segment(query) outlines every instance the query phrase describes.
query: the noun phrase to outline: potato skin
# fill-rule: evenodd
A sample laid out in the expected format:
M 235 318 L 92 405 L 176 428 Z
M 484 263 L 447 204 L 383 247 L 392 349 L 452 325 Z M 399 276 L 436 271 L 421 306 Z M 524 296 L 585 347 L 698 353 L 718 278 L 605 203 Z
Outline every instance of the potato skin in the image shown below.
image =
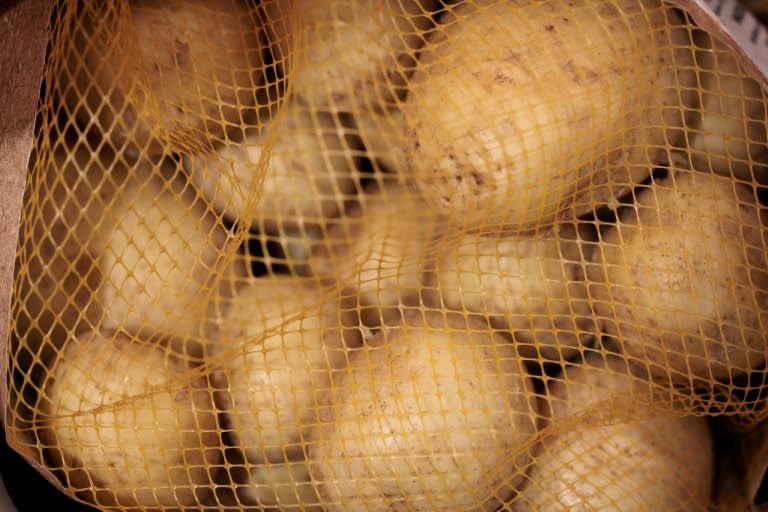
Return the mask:
M 426 263 L 433 239 L 439 234 L 443 220 L 427 208 L 418 194 L 391 179 L 385 179 L 366 188 L 356 203 L 349 206 L 342 217 L 331 224 L 326 238 L 317 242 L 312 249 L 309 270 L 317 278 L 334 280 L 341 286 L 355 291 L 359 298 L 360 306 L 365 309 L 365 321 L 371 325 L 379 324 L 388 317 L 400 318 L 399 305 L 418 305 L 422 268 Z
M 375 169 L 398 175 L 403 176 L 406 168 L 405 151 L 406 143 L 405 134 L 406 130 L 405 119 L 402 111 L 398 109 L 380 113 L 376 112 L 359 111 L 354 115 L 355 126 L 364 146 L 367 155 L 371 160 Z
M 58 350 L 72 336 L 91 330 L 100 319 L 102 308 L 92 292 L 99 287 L 103 278 L 96 254 L 88 247 L 88 240 L 111 198 L 127 179 L 129 168 L 119 156 L 108 150 L 96 153 L 85 141 L 68 141 L 55 149 L 42 145 L 32 154 L 21 221 L 19 240 L 20 251 L 16 259 L 13 296 L 13 343 L 21 342 L 32 353 L 37 354 L 43 344 L 48 345 L 44 351 L 46 360 L 52 349 Z M 18 361 L 24 368 L 32 365 Z
M 548 0 L 540 2 L 489 2 L 460 4 L 430 39 L 421 56 L 404 107 L 407 129 L 406 174 L 423 192 L 431 204 L 459 224 L 474 228 L 528 231 L 550 225 L 556 218 L 571 218 L 613 201 L 618 194 L 647 176 L 649 167 L 667 157 L 667 140 L 676 140 L 682 134 L 682 107 L 695 101 L 693 94 L 677 84 L 693 82 L 688 33 L 679 16 L 657 0 L 618 0 L 595 5 L 584 0 L 570 1 Z
M 120 333 L 91 331 L 69 341 L 43 387 L 45 391 L 39 404 L 41 436 L 59 455 L 67 471 L 71 491 L 102 507 L 124 510 L 153 510 L 199 506 L 211 493 L 211 475 L 221 456 L 217 422 L 207 378 L 190 372 L 183 358 L 165 349 L 158 339 L 139 340 Z
M 593 307 L 607 334 L 615 338 L 622 351 L 664 381 L 683 382 L 729 380 L 765 364 L 766 336 L 768 325 L 768 269 L 765 226 L 751 190 L 742 184 L 713 174 L 676 170 L 667 178 L 655 180 L 653 186 L 637 189 L 635 206 L 626 209 L 615 226 L 605 232 L 588 270 Z
M 532 398 L 532 386 L 512 345 L 489 332 L 484 322 L 452 315 L 447 322 L 443 315 L 410 311 L 401 327 L 386 329 L 353 356 L 349 368 L 334 379 L 334 387 L 322 402 L 321 423 L 312 433 L 308 451 L 310 471 L 319 488 L 323 503 L 329 512 L 344 510 L 495 510 L 520 482 L 534 446 L 536 403 Z
M 440 245 L 425 278 L 426 288 L 437 291 L 444 306 L 454 310 L 466 310 L 488 316 L 493 327 L 512 333 L 523 357 L 536 359 L 541 358 L 557 361 L 573 358 L 582 343 L 588 343 L 594 336 L 596 329 L 583 277 L 584 267 L 592 245 L 579 240 L 575 226 L 571 224 L 559 224 L 555 232 L 516 237 L 504 237 L 468 234 L 455 243 Z
M 275 39 L 282 42 L 280 55 L 289 59 L 284 62 L 294 93 L 310 106 L 318 108 L 333 107 L 338 110 L 352 112 L 361 107 L 368 112 L 373 112 L 393 103 L 404 96 L 407 76 L 412 70 L 416 51 L 423 45 L 426 31 L 432 27 L 430 13 L 437 5 L 437 0 L 337 0 L 331 4 L 319 2 L 303 3 L 292 0 L 266 0 L 265 10 L 270 18 L 275 19 Z M 281 34 L 280 30 L 293 31 L 288 34 Z
M 766 184 L 768 180 L 762 179 L 754 164 L 758 162 L 768 165 L 768 100 L 762 86 L 747 75 L 737 61 L 736 54 L 725 45 L 703 31 L 695 31 L 694 38 L 697 48 L 695 58 L 701 90 L 700 109 L 695 112 L 695 119 L 691 121 L 693 129 L 689 135 L 689 150 L 694 169 L 711 172 L 749 182 L 758 181 Z
M 242 124 L 244 111 L 255 106 L 255 89 L 263 83 L 262 49 L 265 43 L 246 0 L 128 0 L 115 3 L 111 8 L 102 2 L 88 2 L 73 19 L 73 43 L 66 48 L 65 65 L 70 71 L 58 75 L 71 78 L 58 85 L 58 92 L 67 108 L 85 128 L 94 130 L 109 140 L 116 150 L 156 157 L 166 152 L 188 150 L 224 137 L 228 128 Z
M 220 320 L 220 337 L 214 357 L 215 364 L 221 369 L 213 377 L 220 391 L 215 394 L 217 404 L 224 410 L 235 439 L 251 463 L 295 461 L 302 458 L 304 433 L 317 423 L 316 403 L 318 394 L 329 386 L 332 371 L 346 365 L 350 350 L 360 345 L 362 335 L 355 312 L 345 307 L 343 298 L 326 296 L 328 291 L 317 287 L 313 281 L 308 282 L 288 276 L 275 276 L 254 279 L 233 298 L 226 313 Z
M 287 462 L 283 464 L 262 464 L 250 470 L 250 478 L 245 493 L 253 503 L 261 506 L 267 511 L 281 511 L 324 512 L 324 508 L 320 504 L 320 499 L 311 479 L 308 468 L 304 461 L 298 462 Z
M 213 204 L 214 208 L 232 220 L 246 223 L 262 231 L 274 234 L 288 230 L 294 232 L 325 225 L 328 219 L 338 216 L 345 202 L 356 193 L 356 149 L 350 137 L 345 136 L 340 117 L 329 112 L 311 111 L 296 101 L 285 105 L 280 114 L 268 124 L 246 132 L 244 143 L 223 145 L 214 153 L 202 155 L 187 155 L 183 157 L 184 167 L 192 182 L 199 186 L 203 195 Z
M 511 510 L 516 512 L 529 511 L 641 511 L 670 510 L 695 512 L 708 509 L 714 478 L 714 449 L 712 437 L 706 418 L 682 415 L 678 412 L 651 407 L 653 391 L 650 384 L 630 375 L 623 359 L 592 357 L 584 365 L 566 367 L 564 374 L 552 381 L 546 397 L 546 407 L 551 411 L 550 424 L 543 432 L 542 449 L 530 471 L 528 487 L 521 491 Z
M 112 197 L 99 222 L 94 226 L 88 246 L 99 257 L 99 265 L 104 277 L 96 293 L 104 310 L 101 326 L 110 329 L 120 329 L 134 334 L 159 331 L 173 333 L 176 337 L 200 340 L 215 336 L 212 300 L 217 293 L 224 293 L 224 288 L 216 289 L 228 258 L 236 249 L 234 235 L 222 225 L 196 190 L 187 183 L 178 163 L 168 160 L 159 165 L 143 167 Z
M 272 25 L 285 69 L 294 94 L 312 108 L 351 113 L 358 133 L 372 162 L 392 172 L 402 172 L 404 127 L 399 106 L 407 93 L 407 80 L 413 72 L 417 54 L 433 25 L 430 15 L 438 5 L 437 0 L 338 0 L 331 5 L 321 2 L 301 3 L 294 0 L 266 0 L 264 8 Z
M 213 298 L 230 294 L 229 283 L 243 278 L 247 270 L 241 261 L 224 268 L 223 264 L 236 249 L 234 236 L 225 230 L 192 187 L 187 184 L 175 163 L 169 160 L 156 165 L 143 160 L 130 166 L 121 155 L 103 148 L 98 151 L 84 140 L 70 141 L 54 150 L 43 148 L 33 156 L 20 235 L 23 249 L 17 259 L 14 298 L 14 336 L 35 354 L 45 342 L 45 359 L 71 337 L 101 326 L 108 329 L 122 329 L 132 334 L 162 331 L 175 334 L 174 339 L 199 345 L 202 339 L 216 336 L 210 304 Z

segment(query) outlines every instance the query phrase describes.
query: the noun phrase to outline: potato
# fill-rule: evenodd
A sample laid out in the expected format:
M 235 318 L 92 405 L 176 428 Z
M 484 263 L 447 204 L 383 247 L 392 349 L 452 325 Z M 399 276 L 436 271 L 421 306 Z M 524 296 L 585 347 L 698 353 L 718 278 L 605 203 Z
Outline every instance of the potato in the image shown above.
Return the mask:
M 548 394 L 552 425 L 543 432 L 543 447 L 529 473 L 529 484 L 520 494 L 511 509 L 515 511 L 653 511 L 657 510 L 698 511 L 707 510 L 714 481 L 714 447 L 707 420 L 702 417 L 684 416 L 679 412 L 650 407 L 649 401 L 653 392 L 649 384 L 629 375 L 622 359 L 587 358 L 585 365 L 567 367 L 564 374 L 552 381 Z
M 557 361 L 574 357 L 581 343 L 588 343 L 594 336 L 596 328 L 588 298 L 587 287 L 583 279 L 584 265 L 593 245 L 582 243 L 573 224 L 562 224 L 557 226 L 557 232 L 518 237 L 504 237 L 467 234 L 455 243 L 441 245 L 426 277 L 426 285 L 438 293 L 444 306 L 450 309 L 488 315 L 492 326 L 498 329 L 511 331 L 523 357 L 533 359 L 543 358 Z
M 215 360 L 222 370 L 213 376 L 218 388 L 216 399 L 221 409 L 227 411 L 227 420 L 237 444 L 243 449 L 247 460 L 254 464 L 300 459 L 303 455 L 304 431 L 316 424 L 316 394 L 329 386 L 332 370 L 346 366 L 349 351 L 363 342 L 355 310 L 345 309 L 343 301 L 328 297 L 312 281 L 308 282 L 289 276 L 256 278 L 234 297 L 227 313 L 221 318 L 220 339 Z
M 390 179 L 370 185 L 357 203 L 350 206 L 342 218 L 333 223 L 326 238 L 314 245 L 310 261 L 311 271 L 320 278 L 330 278 L 356 291 L 361 306 L 366 309 L 366 318 L 371 317 L 370 323 L 380 324 L 382 316 L 390 316 L 388 310 L 395 309 L 401 304 L 418 305 L 422 266 L 426 261 L 432 239 L 438 234 L 442 219 L 426 210 L 422 200 L 411 191 Z
M 255 90 L 264 83 L 262 54 L 265 43 L 246 0 L 131 0 L 110 4 L 90 2 L 72 18 L 72 43 L 61 43 L 64 58 L 61 83 L 54 85 L 66 108 L 85 127 L 95 131 L 107 138 L 116 150 L 156 157 L 165 152 L 196 149 L 224 137 L 228 128 L 240 126 L 247 111 L 256 105 Z
M 381 2 L 370 0 L 340 0 L 331 4 L 318 2 L 291 11 L 291 0 L 270 0 L 265 8 L 277 27 L 275 38 L 281 41 L 282 55 L 289 58 L 286 65 L 292 92 L 313 108 L 352 113 L 360 136 L 371 159 L 390 171 L 401 170 L 404 127 L 399 105 L 406 93 L 406 81 L 413 71 L 416 53 L 423 46 L 426 35 L 433 26 L 430 16 L 439 3 L 435 0 L 388 0 Z
M 373 164 L 375 170 L 381 170 L 402 176 L 406 167 L 404 134 L 406 129 L 404 117 L 401 111 L 393 110 L 382 114 L 372 114 L 365 112 L 357 112 L 354 118 L 357 131 L 365 148 L 366 154 Z
M 337 216 L 346 200 L 354 196 L 356 189 L 356 162 L 355 149 L 345 135 L 339 117 L 327 112 L 314 112 L 306 110 L 297 102 L 284 107 L 279 117 L 262 129 L 248 130 L 246 141 L 242 144 L 223 146 L 218 152 L 208 155 L 187 155 L 183 157 L 184 166 L 192 181 L 197 184 L 216 209 L 232 219 L 247 223 L 270 233 L 288 230 L 292 232 L 322 227 L 329 218 Z
M 211 298 L 221 291 L 215 286 L 224 270 L 224 265 L 236 249 L 236 237 L 225 229 L 196 190 L 187 183 L 177 164 L 167 161 L 153 169 L 149 176 L 129 180 L 105 209 L 103 217 L 95 227 L 89 246 L 98 257 L 104 280 L 97 292 L 104 314 L 102 326 L 109 329 L 122 329 L 132 333 L 162 331 L 171 333 L 180 338 L 200 339 L 215 335 Z
M 97 289 L 102 279 L 97 256 L 88 248 L 87 243 L 96 223 L 103 217 L 106 206 L 118 187 L 126 181 L 128 169 L 118 155 L 107 150 L 98 153 L 83 141 L 69 141 L 55 148 L 40 146 L 32 156 L 21 221 L 19 247 L 15 268 L 13 299 L 13 338 L 26 348 L 18 354 L 32 355 L 43 349 L 45 361 L 72 336 L 92 329 L 99 321 L 101 309 L 93 291 Z M 19 361 L 24 368 L 32 365 Z
M 748 76 L 738 63 L 735 53 L 725 45 L 703 31 L 696 31 L 694 38 L 697 48 L 695 56 L 701 87 L 701 108 L 692 124 L 693 130 L 689 135 L 689 146 L 693 167 L 698 170 L 715 172 L 728 177 L 733 176 L 740 180 L 751 182 L 759 178 L 757 173 L 753 174 L 754 164 L 761 160 L 768 165 L 768 136 L 766 132 L 768 123 L 768 99 L 762 85 Z
M 163 348 L 158 339 L 139 340 L 120 333 L 93 331 L 69 340 L 44 386 L 39 406 L 40 432 L 45 444 L 54 450 L 53 467 L 67 471 L 65 484 L 70 491 L 102 508 L 126 510 L 199 507 L 211 494 L 211 479 L 221 455 L 216 416 L 207 380 L 203 375 L 191 373 L 184 358 Z
M 290 0 L 267 0 L 264 7 L 268 16 L 274 20 L 275 38 L 281 42 L 280 53 L 286 61 L 287 74 L 293 92 L 311 107 L 350 112 L 361 105 L 369 111 L 374 108 L 384 108 L 405 94 L 405 82 L 413 67 L 416 51 L 423 45 L 426 31 L 432 27 L 431 12 L 437 5 L 437 0 L 387 0 L 383 3 L 372 0 L 338 0 L 332 3 L 315 2 L 299 7 Z M 287 29 L 290 34 L 280 34 Z
M 456 222 L 471 227 L 524 232 L 549 225 L 557 218 L 575 217 L 611 202 L 632 183 L 638 183 L 648 175 L 649 165 L 668 159 L 667 142 L 681 137 L 683 107 L 694 101 L 694 93 L 679 86 L 692 82 L 691 53 L 687 29 L 679 15 L 659 0 L 606 0 L 602 2 L 550 0 L 495 3 L 487 1 L 460 4 L 430 39 L 411 82 L 404 110 L 407 128 L 406 173 L 434 206 Z
M 328 511 L 353 510 L 496 510 L 500 502 L 509 498 L 513 488 L 522 481 L 524 468 L 531 460 L 535 434 L 536 402 L 532 398 L 532 385 L 513 346 L 487 330 L 487 325 L 473 317 L 448 316 L 410 310 L 401 327 L 385 329 L 351 359 L 349 368 L 334 379 L 334 386 L 321 403 L 321 424 L 311 434 L 308 451 L 310 470 Z
M 255 467 L 250 472 L 250 479 L 247 491 L 254 503 L 261 506 L 266 510 L 277 510 L 284 511 L 299 510 L 307 512 L 323 512 L 324 508 L 320 504 L 320 499 L 312 482 L 307 465 L 303 462 L 291 462 L 282 464 L 266 464 Z
M 766 360 L 766 334 L 768 326 L 768 272 L 766 233 L 753 191 L 744 185 L 716 175 L 673 169 L 672 175 L 636 192 L 636 204 L 623 211 L 617 224 L 605 232 L 588 270 L 593 307 L 607 334 L 615 338 L 624 353 L 649 369 L 661 380 L 683 383 L 697 380 L 731 379 L 763 366 Z

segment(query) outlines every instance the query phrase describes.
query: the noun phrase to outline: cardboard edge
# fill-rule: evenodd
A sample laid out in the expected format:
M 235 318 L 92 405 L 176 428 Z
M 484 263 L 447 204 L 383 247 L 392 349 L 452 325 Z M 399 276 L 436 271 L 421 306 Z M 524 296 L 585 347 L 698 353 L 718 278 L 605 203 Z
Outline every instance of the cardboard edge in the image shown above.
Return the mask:
M 0 6 L 0 114 L 0 195 L 0 377 L 0 404 L 2 411 L 0 418 L 9 446 L 17 445 L 11 434 L 7 416 L 8 390 L 7 386 L 9 330 L 14 270 L 21 217 L 21 212 L 28 167 L 34 139 L 34 130 L 49 34 L 52 0 L 13 0 Z M 49 473 L 41 471 L 46 478 L 61 490 L 61 486 Z M 23 456 L 40 471 L 39 463 L 27 454 Z
M 750 33 L 740 32 L 736 34 L 733 23 L 727 23 L 727 18 L 719 18 L 714 10 L 701 0 L 663 0 L 666 2 L 688 13 L 697 26 L 711 34 L 736 52 L 745 71 L 751 77 L 762 84 L 764 88 L 768 88 L 768 66 L 764 55 L 768 53 L 768 28 L 762 25 L 757 18 L 750 13 L 743 14 L 751 21 L 750 26 L 745 30 Z M 729 8 L 744 8 L 736 1 L 729 1 Z M 754 37 L 756 41 L 750 41 Z
M 7 358 L 9 323 L 14 266 L 23 197 L 29 159 L 33 143 L 34 127 L 49 31 L 51 0 L 25 0 L 11 3 L 0 15 L 0 71 L 4 83 L 0 90 L 0 134 L 0 189 L 0 275 L 0 376 L 0 404 L 7 405 Z M 5 411 L 0 417 L 0 422 L 5 423 Z

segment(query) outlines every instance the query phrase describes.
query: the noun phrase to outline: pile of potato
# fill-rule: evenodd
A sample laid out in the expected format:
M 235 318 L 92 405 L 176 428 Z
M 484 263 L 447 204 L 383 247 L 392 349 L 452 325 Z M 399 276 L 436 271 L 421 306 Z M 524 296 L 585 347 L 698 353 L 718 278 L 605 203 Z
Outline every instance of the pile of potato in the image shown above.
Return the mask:
M 706 510 L 714 496 L 716 461 L 711 417 L 758 418 L 763 410 L 743 382 L 765 370 L 768 347 L 768 209 L 763 205 L 768 161 L 766 88 L 746 75 L 729 48 L 694 27 L 681 12 L 656 0 L 338 0 L 306 3 L 289 0 L 127 0 L 111 3 L 67 2 L 54 26 L 36 148 L 31 164 L 16 271 L 11 349 L 13 407 L 34 451 L 72 495 L 102 509 L 431 510 Z

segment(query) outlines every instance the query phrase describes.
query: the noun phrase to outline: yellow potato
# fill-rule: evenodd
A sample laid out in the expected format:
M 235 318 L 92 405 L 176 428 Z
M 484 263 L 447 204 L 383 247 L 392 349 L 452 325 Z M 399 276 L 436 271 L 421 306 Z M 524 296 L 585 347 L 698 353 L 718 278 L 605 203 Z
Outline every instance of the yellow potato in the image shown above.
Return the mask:
M 447 309 L 465 310 L 489 316 L 492 327 L 511 331 L 523 358 L 543 358 L 556 361 L 573 358 L 581 344 L 589 342 L 594 336 L 596 328 L 588 298 L 587 287 L 583 280 L 584 263 L 590 254 L 591 245 L 581 243 L 572 224 L 559 224 L 557 233 L 546 233 L 517 237 L 504 237 L 468 234 L 455 243 L 441 245 L 426 278 L 427 287 L 436 290 Z
M 432 26 L 430 14 L 437 4 L 437 0 L 339 0 L 332 2 L 314 2 L 302 4 L 291 0 L 266 0 L 265 9 L 269 17 L 277 21 L 275 38 L 281 42 L 280 54 L 285 58 L 288 78 L 292 92 L 312 107 L 326 108 L 331 107 L 348 112 L 362 105 L 368 110 L 374 107 L 387 108 L 381 103 L 391 104 L 405 95 L 405 82 L 414 65 L 415 53 L 424 43 L 425 34 Z
M 274 0 L 266 2 L 265 8 L 277 26 L 275 38 L 281 41 L 281 55 L 289 58 L 285 63 L 292 92 L 312 107 L 352 113 L 357 129 L 371 159 L 391 171 L 402 170 L 404 125 L 398 105 L 406 95 L 406 81 L 413 71 L 417 51 L 423 46 L 426 35 L 433 25 L 430 16 L 438 4 L 436 0 L 342 0 L 331 3 L 315 2 L 301 4 L 301 8 L 291 10 L 291 0 Z
M 107 150 L 97 153 L 82 141 L 69 141 L 55 149 L 42 145 L 32 157 L 21 220 L 19 247 L 15 268 L 13 300 L 13 339 L 27 348 L 19 354 L 37 354 L 44 340 L 53 344 L 45 348 L 45 360 L 49 357 L 51 349 L 58 349 L 72 336 L 92 329 L 99 321 L 101 308 L 94 293 L 102 279 L 97 255 L 90 250 L 87 244 L 95 225 L 104 215 L 106 206 L 117 190 L 127 180 L 128 168 L 116 154 Z M 142 166 L 136 173 L 147 172 Z
M 354 196 L 356 189 L 356 162 L 355 149 L 345 135 L 339 117 L 327 112 L 313 112 L 306 110 L 298 102 L 287 105 L 276 119 L 262 128 L 248 131 L 244 143 L 224 146 L 212 154 L 183 156 L 186 171 L 215 209 L 233 220 L 238 220 L 271 233 L 287 230 L 303 230 L 324 225 L 328 218 L 337 216 L 346 200 Z
M 263 37 L 246 0 L 130 0 L 108 4 L 91 2 L 72 17 L 72 42 L 60 44 L 65 51 L 61 83 L 54 85 L 66 107 L 84 127 L 95 130 L 109 140 L 116 150 L 158 156 L 165 152 L 195 148 L 222 138 L 229 127 L 240 127 L 245 113 L 256 105 L 255 89 L 263 84 L 264 67 L 262 63 Z
M 220 386 L 215 398 L 225 412 L 237 442 L 250 463 L 279 462 L 300 458 L 303 453 L 303 432 L 316 424 L 316 394 L 329 386 L 332 370 L 346 366 L 349 350 L 362 343 L 361 333 L 355 312 L 344 307 L 342 301 L 326 297 L 325 291 L 303 280 L 289 276 L 255 278 L 232 299 L 228 311 L 220 320 L 220 338 L 215 360 L 222 370 L 214 376 Z
M 308 468 L 304 462 L 288 462 L 280 464 L 266 464 L 253 468 L 250 472 L 250 481 L 245 489 L 245 493 L 253 503 L 259 505 L 268 511 L 283 511 L 324 512 L 317 491 L 311 480 Z
M 768 260 L 765 229 L 751 189 L 724 177 L 691 171 L 675 171 L 668 178 L 655 180 L 653 186 L 640 188 L 636 191 L 636 204 L 623 211 L 617 224 L 605 232 L 588 270 L 593 307 L 606 332 L 614 338 L 625 354 L 648 368 L 663 381 L 692 382 L 698 380 L 731 379 L 764 365 L 766 360 L 766 334 L 768 327 Z
M 406 175 L 421 189 L 431 204 L 459 224 L 513 231 L 530 230 L 549 225 L 556 219 L 578 216 L 610 202 L 630 184 L 643 181 L 652 165 L 667 159 L 667 143 L 682 135 L 683 107 L 695 101 L 693 91 L 679 86 L 693 82 L 688 32 L 680 16 L 659 0 L 547 1 L 493 2 L 461 3 L 431 37 L 410 84 L 404 109 L 407 128 Z
M 318 487 L 326 509 L 330 512 L 345 510 L 496 510 L 500 502 L 509 498 L 515 486 L 521 483 L 524 469 L 531 460 L 536 428 L 535 423 L 537 410 L 532 385 L 512 344 L 488 332 L 486 323 L 455 315 L 446 320 L 444 316 L 410 310 L 401 327 L 385 329 L 351 359 L 350 368 L 334 378 L 334 386 L 321 403 L 321 424 L 312 432 L 308 452 L 310 471 Z
M 725 45 L 703 31 L 697 31 L 694 40 L 698 48 L 695 54 L 695 60 L 702 89 L 700 103 L 701 107 L 692 123 L 693 129 L 689 135 L 689 147 L 693 167 L 698 170 L 708 171 L 750 182 L 757 180 L 767 184 L 768 179 L 760 177 L 754 169 L 757 162 L 768 164 L 768 141 L 767 137 L 768 117 L 768 97 L 763 87 L 756 81 L 748 76 L 738 62 L 735 53 Z
M 382 113 L 358 111 L 354 116 L 355 126 L 365 148 L 366 154 L 379 169 L 402 175 L 406 167 L 405 152 L 406 143 L 405 138 L 406 125 L 402 112 L 398 110 L 394 110 Z
M 214 335 L 212 330 L 213 314 L 211 307 L 212 297 L 221 291 L 215 286 L 224 270 L 223 266 L 236 248 L 234 235 L 226 230 L 194 188 L 187 183 L 178 166 L 169 160 L 155 168 L 149 176 L 129 180 L 112 199 L 95 228 L 88 247 L 99 257 L 99 265 L 105 278 L 96 292 L 104 312 L 102 326 L 111 329 L 122 329 L 132 333 L 161 331 L 172 333 L 178 337 L 202 338 Z
M 326 239 L 319 241 L 313 249 L 310 264 L 311 270 L 316 276 L 332 279 L 356 291 L 361 306 L 374 317 L 372 323 L 380 323 L 380 315 L 388 316 L 387 311 L 402 304 L 418 305 L 422 266 L 426 262 L 432 239 L 437 235 L 442 220 L 426 208 L 421 199 L 410 190 L 389 179 L 369 187 L 356 204 L 350 206 L 343 217 L 333 224 Z
M 630 375 L 622 359 L 587 358 L 585 365 L 567 367 L 564 374 L 552 381 L 547 396 L 551 412 L 550 427 L 544 431 L 541 450 L 528 476 L 529 484 L 519 495 L 512 508 L 514 512 L 533 511 L 655 511 L 668 510 L 697 512 L 707 510 L 713 486 L 714 474 L 714 450 L 712 437 L 705 417 L 683 416 L 678 412 L 650 407 L 652 392 L 651 385 Z
M 43 441 L 56 452 L 54 466 L 67 471 L 67 489 L 101 508 L 138 510 L 200 506 L 211 494 L 213 474 L 221 456 L 216 415 L 206 377 L 190 371 L 184 359 L 162 347 L 157 339 L 139 340 L 120 333 L 93 331 L 69 340 L 43 388 L 38 415 Z

